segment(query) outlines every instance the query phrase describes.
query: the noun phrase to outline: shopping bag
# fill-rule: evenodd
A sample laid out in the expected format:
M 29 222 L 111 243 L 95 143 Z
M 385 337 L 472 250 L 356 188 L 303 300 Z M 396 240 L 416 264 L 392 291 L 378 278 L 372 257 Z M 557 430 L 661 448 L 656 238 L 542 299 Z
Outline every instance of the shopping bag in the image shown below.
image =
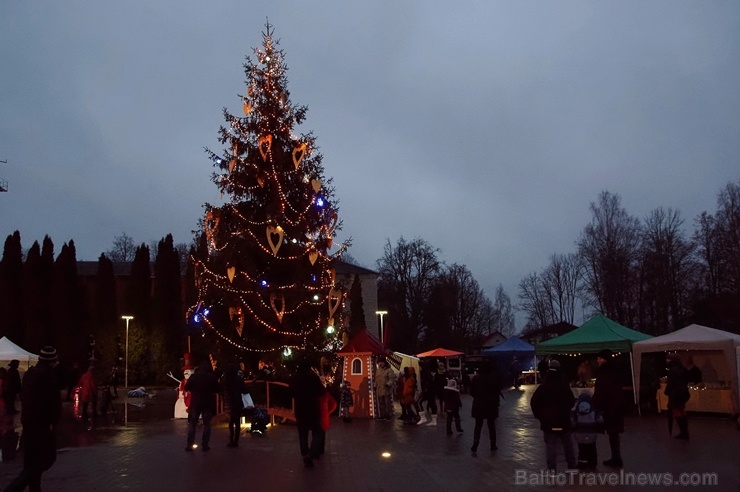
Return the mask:
M 250 394 L 248 393 L 242 393 L 241 397 L 242 397 L 243 408 L 247 409 L 251 409 L 255 407 L 253 400 Z

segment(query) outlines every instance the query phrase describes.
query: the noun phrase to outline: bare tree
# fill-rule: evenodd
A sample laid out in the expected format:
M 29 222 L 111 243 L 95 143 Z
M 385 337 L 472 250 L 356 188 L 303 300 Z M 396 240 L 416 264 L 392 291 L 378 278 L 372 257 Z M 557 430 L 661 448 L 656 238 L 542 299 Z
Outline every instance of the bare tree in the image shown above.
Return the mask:
M 719 236 L 719 252 L 726 275 L 725 280 L 726 284 L 721 287 L 723 290 L 740 298 L 740 180 L 736 183 L 728 183 L 723 190 L 719 193 L 717 201 L 718 207 L 716 215 L 716 220 Z
M 583 271 L 583 265 L 579 257 L 574 254 L 553 254 L 550 259 L 550 264 L 543 272 L 541 277 L 543 286 L 543 291 L 551 306 L 552 318 L 555 323 L 562 321 L 573 324 L 575 320 L 576 304 L 580 294 Z
M 686 238 L 683 229 L 683 220 L 678 211 L 659 207 L 651 212 L 649 216 L 644 220 L 640 272 L 640 326 L 644 331 L 656 334 L 667 333 L 683 326 L 688 316 L 688 296 L 694 276 L 695 264 L 693 257 L 694 247 Z
M 719 232 L 715 217 L 707 212 L 702 212 L 699 217 L 695 220 L 697 227 L 692 238 L 695 246 L 699 263 L 699 285 L 702 290 L 712 295 L 717 295 L 720 290 L 722 271 L 721 264 L 719 240 Z
M 409 243 L 401 236 L 395 247 L 387 240 L 382 258 L 377 261 L 379 276 L 379 289 L 385 289 L 384 293 L 379 292 L 379 299 L 387 300 L 395 309 L 389 315 L 389 321 L 396 329 L 390 332 L 391 343 L 395 343 L 397 349 L 412 352 L 416 349 L 418 339 L 424 330 L 424 312 L 432 287 L 441 267 L 437 249 L 418 237 Z M 393 320 L 394 315 L 402 318 Z
M 507 338 L 513 336 L 516 332 L 514 310 L 510 298 L 500 283 L 496 290 L 495 297 L 493 303 L 493 313 L 494 317 L 493 324 L 493 329 L 499 332 Z
M 518 288 L 518 298 L 519 300 L 518 309 L 527 314 L 527 325 L 541 328 L 554 323 L 555 316 L 549 294 L 545 288 L 543 279 L 538 273 L 531 273 L 520 281 Z
M 106 256 L 112 261 L 117 262 L 132 262 L 136 253 L 136 247 L 133 238 L 129 236 L 124 232 L 120 235 L 115 237 L 113 241 L 113 247 L 106 252 Z
M 597 203 L 592 202 L 590 207 L 593 214 L 592 222 L 585 227 L 578 242 L 578 253 L 584 261 L 586 282 L 585 290 L 589 296 L 588 301 L 603 314 L 616 321 L 627 326 L 633 325 L 637 317 L 636 287 L 637 267 L 640 239 L 640 224 L 638 219 L 631 216 L 621 206 L 621 196 L 604 191 L 599 195 Z

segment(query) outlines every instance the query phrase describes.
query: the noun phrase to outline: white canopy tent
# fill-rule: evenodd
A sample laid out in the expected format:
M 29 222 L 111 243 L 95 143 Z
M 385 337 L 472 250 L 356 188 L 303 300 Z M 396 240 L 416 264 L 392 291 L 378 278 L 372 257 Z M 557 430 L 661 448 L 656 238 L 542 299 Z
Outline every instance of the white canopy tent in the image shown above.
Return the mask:
M 0 339 L 0 367 L 7 366 L 11 360 L 17 360 L 21 363 L 19 366 L 19 371 L 24 372 L 33 364 L 38 363 L 38 355 L 29 352 L 17 345 L 5 336 Z
M 641 356 L 645 352 L 689 351 L 693 356 L 696 364 L 702 371 L 705 382 L 728 382 L 732 393 L 734 413 L 738 413 L 740 409 L 740 403 L 738 399 L 738 371 L 737 348 L 740 344 L 740 335 L 700 325 L 693 324 L 674 332 L 642 341 L 633 344 L 634 372 L 638 389 L 640 384 L 640 376 Z

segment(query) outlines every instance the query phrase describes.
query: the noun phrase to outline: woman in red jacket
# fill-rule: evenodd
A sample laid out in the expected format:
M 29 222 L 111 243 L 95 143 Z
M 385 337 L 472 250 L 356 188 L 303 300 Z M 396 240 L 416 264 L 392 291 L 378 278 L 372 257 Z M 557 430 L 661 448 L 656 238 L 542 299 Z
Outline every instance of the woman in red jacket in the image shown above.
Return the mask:
M 403 412 L 406 417 L 403 424 L 415 425 L 420 419 L 415 410 L 414 407 L 416 400 L 417 380 L 415 370 L 413 367 L 405 367 L 404 369 L 405 377 L 401 403 L 405 411 Z
M 324 389 L 323 393 L 319 397 L 319 413 L 320 423 L 322 431 L 319 454 L 314 458 L 318 458 L 324 453 L 325 449 L 326 433 L 330 426 L 330 415 L 337 409 L 337 402 L 331 395 L 328 390 Z

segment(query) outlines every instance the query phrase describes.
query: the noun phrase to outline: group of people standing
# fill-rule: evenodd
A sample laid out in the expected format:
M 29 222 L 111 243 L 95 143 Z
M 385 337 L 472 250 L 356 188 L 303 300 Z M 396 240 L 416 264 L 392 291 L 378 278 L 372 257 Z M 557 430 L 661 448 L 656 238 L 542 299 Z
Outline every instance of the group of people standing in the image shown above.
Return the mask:
M 562 373 L 560 363 L 555 359 L 550 359 L 541 384 L 535 391 L 530 403 L 533 414 L 539 421 L 544 434 L 547 468 L 555 471 L 558 446 L 562 445 L 568 469 L 591 469 L 596 467 L 596 433 L 604 431 L 608 437 L 612 457 L 602 463 L 607 466 L 618 468 L 623 466 L 620 437 L 624 430 L 624 406 L 621 380 L 610 350 L 604 349 L 597 354 L 599 369 L 592 397 L 586 392 L 581 393 L 577 404 L 569 383 Z M 576 457 L 573 432 L 578 446 L 578 457 Z
M 422 360 L 419 365 L 421 374 L 418 382 L 415 368 L 410 366 L 404 368 L 397 378 L 385 359 L 380 358 L 375 377 L 375 388 L 379 403 L 379 419 L 391 420 L 393 416 L 392 395 L 392 388 L 397 387 L 396 395 L 401 405 L 401 414 L 399 418 L 407 425 L 423 425 L 437 427 L 439 414 L 446 414 L 446 433 L 451 436 L 453 423 L 457 432 L 462 432 L 460 414 L 462 403 L 457 380 L 450 376 L 443 362 L 431 360 Z M 471 415 L 475 421 L 472 452 L 477 452 L 483 427 L 487 422 L 491 450 L 497 450 L 495 421 L 498 417 L 499 404 L 502 397 L 503 382 L 493 363 L 484 359 L 478 372 L 470 382 L 469 392 L 473 398 Z

